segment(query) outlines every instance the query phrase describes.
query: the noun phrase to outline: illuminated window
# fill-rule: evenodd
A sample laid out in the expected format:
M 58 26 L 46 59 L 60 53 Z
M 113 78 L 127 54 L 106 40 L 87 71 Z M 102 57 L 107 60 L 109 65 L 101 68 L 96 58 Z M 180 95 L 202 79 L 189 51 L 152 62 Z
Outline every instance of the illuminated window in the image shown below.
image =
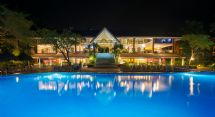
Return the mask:
M 154 52 L 157 53 L 172 53 L 173 51 L 173 43 L 172 45 L 173 40 L 170 38 L 158 38 L 154 39 Z
M 50 53 L 56 53 L 56 51 L 53 46 L 54 45 L 48 44 L 39 44 L 41 45 L 37 45 L 37 53 L 45 53 L 43 54 Z

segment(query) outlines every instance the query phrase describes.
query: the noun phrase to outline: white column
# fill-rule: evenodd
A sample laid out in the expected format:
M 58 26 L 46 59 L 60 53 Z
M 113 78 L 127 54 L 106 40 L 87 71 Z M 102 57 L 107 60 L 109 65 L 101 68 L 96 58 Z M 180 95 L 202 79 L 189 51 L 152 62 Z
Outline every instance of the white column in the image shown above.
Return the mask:
M 77 64 L 77 58 L 75 57 L 74 63 Z
M 174 65 L 175 58 L 171 58 L 171 65 Z
M 39 57 L 38 60 L 39 68 L 41 68 L 41 61 Z
M 162 58 L 159 58 L 159 65 L 162 65 Z
M 185 61 L 184 60 L 185 58 L 182 58 L 182 64 L 180 65 L 184 66 L 185 65 Z
M 52 61 L 49 57 L 49 65 L 52 66 Z
M 62 66 L 62 59 L 58 59 L 60 60 L 60 66 Z

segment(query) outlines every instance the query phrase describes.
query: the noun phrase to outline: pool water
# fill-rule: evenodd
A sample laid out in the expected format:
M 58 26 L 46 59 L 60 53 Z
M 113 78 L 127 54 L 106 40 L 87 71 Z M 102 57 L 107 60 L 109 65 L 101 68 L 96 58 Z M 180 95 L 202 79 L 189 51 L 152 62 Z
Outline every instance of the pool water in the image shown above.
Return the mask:
M 215 117 L 215 72 L 204 72 L 194 73 L 190 72 L 188 73 L 159 73 L 137 74 L 119 74 L 87 73 L 48 73 L 28 74 L 24 74 L 4 76 L 0 76 L 0 117 Z

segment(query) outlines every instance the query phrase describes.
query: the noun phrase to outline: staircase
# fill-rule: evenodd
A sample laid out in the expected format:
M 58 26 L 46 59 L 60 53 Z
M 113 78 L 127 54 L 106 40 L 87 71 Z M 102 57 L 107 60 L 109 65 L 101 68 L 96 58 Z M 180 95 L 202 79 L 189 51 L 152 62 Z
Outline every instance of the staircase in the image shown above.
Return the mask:
M 109 53 L 97 53 L 96 56 L 96 67 L 103 67 L 101 68 L 110 67 L 108 68 L 112 67 L 116 67 L 115 64 L 115 56 L 113 54 Z

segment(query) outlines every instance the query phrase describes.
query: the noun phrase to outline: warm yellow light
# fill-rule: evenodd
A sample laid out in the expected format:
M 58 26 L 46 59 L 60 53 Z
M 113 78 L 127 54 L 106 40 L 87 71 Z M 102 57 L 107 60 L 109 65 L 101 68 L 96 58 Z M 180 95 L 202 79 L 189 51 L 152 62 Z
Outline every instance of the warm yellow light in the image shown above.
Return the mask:
M 91 56 L 89 58 L 90 61 L 93 61 L 95 59 L 93 58 L 95 57 Z
M 18 49 L 14 49 L 12 53 L 14 56 L 19 56 L 20 54 L 20 50 Z

